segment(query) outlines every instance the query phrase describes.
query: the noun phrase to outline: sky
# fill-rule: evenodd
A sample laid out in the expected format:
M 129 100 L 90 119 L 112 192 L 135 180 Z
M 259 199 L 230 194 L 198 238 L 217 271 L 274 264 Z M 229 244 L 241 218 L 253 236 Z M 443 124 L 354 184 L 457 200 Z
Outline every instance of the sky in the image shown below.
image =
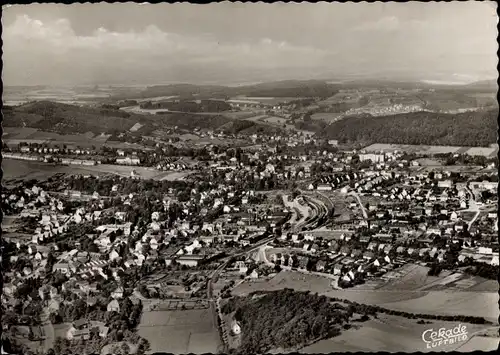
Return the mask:
M 344 80 L 349 78 L 400 79 L 457 82 L 468 82 L 497 78 L 497 27 L 496 2 L 469 2 L 345 3 L 282 3 L 272 4 L 216 3 L 204 5 L 186 4 L 80 4 L 68 5 L 46 4 L 14 5 L 2 8 L 3 67 L 2 78 L 5 85 L 154 84 L 178 82 L 224 84 L 294 79 Z

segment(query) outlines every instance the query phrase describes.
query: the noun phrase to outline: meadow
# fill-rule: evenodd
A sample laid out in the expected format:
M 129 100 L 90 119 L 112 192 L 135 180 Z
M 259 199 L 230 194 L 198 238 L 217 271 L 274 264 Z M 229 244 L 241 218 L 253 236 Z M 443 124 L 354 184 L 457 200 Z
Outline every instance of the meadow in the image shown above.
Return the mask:
M 327 123 L 334 122 L 340 118 L 342 117 L 343 113 L 341 112 L 328 112 L 324 113 L 314 113 L 311 117 L 312 120 L 321 120 L 327 122 Z
M 216 353 L 218 349 L 218 333 L 216 327 L 212 322 L 213 318 L 210 313 L 210 309 L 203 310 L 169 311 L 155 311 L 143 312 L 140 324 L 138 328 L 139 335 L 145 338 L 150 342 L 151 348 L 151 352 L 164 352 L 177 354 L 198 353 Z
M 4 181 L 11 180 L 27 180 L 31 179 L 44 180 L 58 173 L 71 174 L 78 174 L 100 176 L 112 174 L 129 177 L 134 170 L 137 177 L 144 179 L 167 180 L 181 180 L 191 173 L 191 171 L 175 172 L 171 172 L 159 171 L 153 168 L 139 167 L 121 165 L 101 164 L 92 166 L 60 165 L 56 165 L 40 162 L 9 159 L 4 159 L 2 163 L 3 175 Z

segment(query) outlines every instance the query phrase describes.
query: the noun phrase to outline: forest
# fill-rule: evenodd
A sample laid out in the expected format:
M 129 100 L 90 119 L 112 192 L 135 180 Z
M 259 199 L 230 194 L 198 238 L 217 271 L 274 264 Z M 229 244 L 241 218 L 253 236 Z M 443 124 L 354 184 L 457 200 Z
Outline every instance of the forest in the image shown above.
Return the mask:
M 222 312 L 226 314 L 234 313 L 235 319 L 240 322 L 242 329 L 242 341 L 238 353 L 263 353 L 275 348 L 290 349 L 312 341 L 334 336 L 340 334 L 342 325 L 346 324 L 351 316 L 344 306 L 330 302 L 327 297 L 307 292 L 298 292 L 288 289 L 267 293 L 263 295 L 232 298 L 222 307 Z
M 495 110 L 452 114 L 425 112 L 419 112 L 379 117 L 351 117 L 331 123 L 322 133 L 327 137 L 333 139 L 338 139 L 341 143 L 356 142 L 362 141 L 367 144 L 379 143 L 421 145 L 481 146 L 487 146 L 497 142 L 497 118 L 499 113 Z

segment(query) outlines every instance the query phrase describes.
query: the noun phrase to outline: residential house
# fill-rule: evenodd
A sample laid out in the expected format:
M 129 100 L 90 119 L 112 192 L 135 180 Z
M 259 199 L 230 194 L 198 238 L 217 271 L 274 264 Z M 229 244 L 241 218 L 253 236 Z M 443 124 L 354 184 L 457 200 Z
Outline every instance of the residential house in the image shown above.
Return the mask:
M 375 242 L 370 242 L 367 247 L 367 250 L 375 250 L 376 246 L 377 248 L 377 243 Z
M 405 253 L 403 252 L 407 249 L 403 246 L 399 246 L 396 250 L 396 251 L 398 254 Z
M 357 258 L 361 256 L 362 254 L 362 250 L 360 249 L 354 249 L 353 251 L 352 249 L 351 256 L 353 258 Z
M 370 240 L 370 236 L 361 236 L 359 239 L 360 243 L 363 243 L 368 244 Z
M 345 256 L 349 255 L 350 253 L 351 255 L 351 251 L 349 247 L 347 246 L 342 246 L 340 250 L 340 253 L 344 255 Z
M 204 256 L 200 255 L 182 255 L 175 261 L 181 265 L 185 265 L 191 267 L 193 267 L 198 265 L 204 260 Z
M 111 293 L 111 297 L 115 299 L 119 299 L 123 298 L 124 294 L 124 290 L 123 287 L 120 286 Z
M 323 260 L 319 260 L 316 264 L 316 271 L 320 272 L 324 270 L 326 265 L 326 262 Z
M 108 303 L 107 307 L 107 311 L 110 312 L 119 312 L 120 310 L 119 302 L 115 299 L 114 299 Z
M 299 260 L 298 269 L 305 270 L 307 270 L 307 266 L 309 262 L 309 258 L 305 257 L 299 257 Z
M 341 264 L 335 264 L 333 269 L 334 273 L 334 275 L 340 275 L 342 273 L 343 269 L 343 265 Z
M 363 255 L 363 258 L 369 260 L 373 259 L 375 256 L 373 252 L 369 251 L 367 253 L 366 251 Z

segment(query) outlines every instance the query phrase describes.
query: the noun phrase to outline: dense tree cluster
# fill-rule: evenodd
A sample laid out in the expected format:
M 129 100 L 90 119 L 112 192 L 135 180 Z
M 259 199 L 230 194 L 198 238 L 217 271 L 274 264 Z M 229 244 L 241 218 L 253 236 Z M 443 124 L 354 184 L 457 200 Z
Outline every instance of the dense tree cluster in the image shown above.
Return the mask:
M 455 114 L 451 114 L 427 112 L 419 112 L 379 117 L 349 117 L 331 124 L 323 133 L 327 136 L 345 142 L 362 141 L 366 143 L 377 143 L 437 145 L 470 146 L 488 146 L 497 141 L 497 111 L 479 111 Z
M 476 262 L 472 262 L 473 265 L 464 270 L 466 271 L 465 272 L 471 275 L 475 276 L 479 276 L 488 279 L 493 280 L 497 280 L 498 278 L 499 271 L 499 267 L 494 265 L 491 265 L 483 263 Z
M 302 345 L 308 342 L 322 338 L 329 337 L 339 334 L 341 325 L 346 323 L 351 315 L 340 304 L 332 304 L 328 298 L 305 292 L 298 292 L 287 289 L 256 296 L 251 295 L 247 297 L 230 299 L 222 308 L 222 312 L 226 314 L 234 312 L 234 317 L 242 325 L 242 342 L 238 351 L 242 353 L 262 353 L 278 347 L 287 349 Z

